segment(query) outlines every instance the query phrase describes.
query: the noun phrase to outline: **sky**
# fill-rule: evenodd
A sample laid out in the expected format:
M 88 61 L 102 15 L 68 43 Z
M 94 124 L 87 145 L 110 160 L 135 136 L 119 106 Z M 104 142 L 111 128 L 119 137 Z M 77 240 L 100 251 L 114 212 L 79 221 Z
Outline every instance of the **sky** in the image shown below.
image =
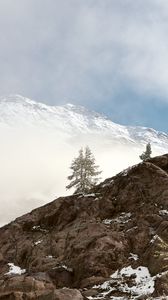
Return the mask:
M 115 122 L 122 124 L 141 125 L 150 127 L 167 132 L 168 128 L 167 116 L 168 110 L 168 0 L 162 0 L 60 0 L 0 0 L 0 95 L 19 94 L 50 105 L 61 105 L 67 103 L 79 104 L 107 115 Z

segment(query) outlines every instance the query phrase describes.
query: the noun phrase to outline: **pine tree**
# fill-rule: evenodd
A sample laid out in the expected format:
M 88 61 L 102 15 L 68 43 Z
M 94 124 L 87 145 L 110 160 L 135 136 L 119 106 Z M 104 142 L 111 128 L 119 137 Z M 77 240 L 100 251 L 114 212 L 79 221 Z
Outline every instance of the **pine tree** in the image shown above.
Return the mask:
M 149 142 L 146 146 L 146 151 L 144 152 L 139 156 L 142 161 L 144 161 L 150 158 L 151 158 L 151 152 L 152 154 L 151 145 Z
M 82 193 L 84 194 L 88 192 L 90 188 L 92 188 L 99 180 L 98 175 L 102 172 L 97 170 L 100 167 L 95 164 L 95 159 L 91 151 L 87 145 L 84 152 L 82 148 L 79 151 L 79 153 L 78 157 L 73 160 L 71 165 L 70 168 L 72 171 L 72 175 L 68 176 L 68 180 L 71 180 L 70 184 L 65 187 L 68 189 L 75 187 L 75 191 L 74 194 L 78 193 Z

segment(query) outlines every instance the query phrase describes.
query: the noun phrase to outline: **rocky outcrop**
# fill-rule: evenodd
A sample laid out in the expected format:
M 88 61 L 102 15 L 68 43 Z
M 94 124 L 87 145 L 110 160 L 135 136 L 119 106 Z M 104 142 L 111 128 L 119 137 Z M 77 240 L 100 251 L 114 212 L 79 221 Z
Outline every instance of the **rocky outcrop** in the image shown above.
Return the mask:
M 159 254 L 161 249 L 160 240 L 168 241 L 168 154 L 152 159 L 130 168 L 96 186 L 88 195 L 74 195 L 58 199 L 23 216 L 8 225 L 0 228 L 0 299 L 52 299 L 61 300 L 104 299 L 111 299 L 112 295 L 116 299 L 134 299 L 138 297 L 145 299 L 149 296 L 155 296 L 168 295 L 168 277 L 165 257 Z

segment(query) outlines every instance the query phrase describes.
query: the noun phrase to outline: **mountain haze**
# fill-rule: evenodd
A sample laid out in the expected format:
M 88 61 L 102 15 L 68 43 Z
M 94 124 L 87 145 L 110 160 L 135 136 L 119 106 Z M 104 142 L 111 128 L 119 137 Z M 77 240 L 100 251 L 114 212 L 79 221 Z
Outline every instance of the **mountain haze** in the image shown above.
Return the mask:
M 1 139 L 0 162 L 0 196 L 1 201 L 0 222 L 3 224 L 11 220 L 17 216 L 51 200 L 62 194 L 67 194 L 65 187 L 67 183 L 68 169 L 73 158 L 78 155 L 79 148 L 88 145 L 95 156 L 97 163 L 103 171 L 102 176 L 104 178 L 114 175 L 121 170 L 139 162 L 139 155 L 145 148 L 146 142 L 151 142 L 153 155 L 158 155 L 168 152 L 168 135 L 150 128 L 142 127 L 124 126 L 114 123 L 105 116 L 89 110 L 85 107 L 68 104 L 61 106 L 49 106 L 45 104 L 39 103 L 19 95 L 12 95 L 0 98 L 0 133 Z

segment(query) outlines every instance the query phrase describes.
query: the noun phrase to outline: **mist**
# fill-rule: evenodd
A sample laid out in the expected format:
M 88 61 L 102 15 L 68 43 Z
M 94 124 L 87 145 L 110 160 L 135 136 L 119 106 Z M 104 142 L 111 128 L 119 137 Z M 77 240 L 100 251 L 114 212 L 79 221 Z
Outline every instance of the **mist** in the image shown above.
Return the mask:
M 69 168 L 73 158 L 77 156 L 78 152 L 81 147 L 89 146 L 96 159 L 96 164 L 100 165 L 102 180 L 108 177 L 111 177 L 129 166 L 140 162 L 139 155 L 144 150 L 143 146 L 119 143 L 104 135 L 97 134 L 87 134 L 74 137 L 75 138 L 68 137 L 57 130 L 51 129 L 45 129 L 41 127 L 25 127 L 21 129 L 16 126 L 12 127 L 1 124 L 0 129 L 1 142 L 0 155 L 0 224 L 1 226 L 7 223 L 37 207 L 49 202 L 59 197 L 73 193 L 73 189 L 66 191 L 66 185 L 68 184 L 67 177 L 70 173 Z M 154 151 L 152 155 L 161 154 L 157 151 Z

